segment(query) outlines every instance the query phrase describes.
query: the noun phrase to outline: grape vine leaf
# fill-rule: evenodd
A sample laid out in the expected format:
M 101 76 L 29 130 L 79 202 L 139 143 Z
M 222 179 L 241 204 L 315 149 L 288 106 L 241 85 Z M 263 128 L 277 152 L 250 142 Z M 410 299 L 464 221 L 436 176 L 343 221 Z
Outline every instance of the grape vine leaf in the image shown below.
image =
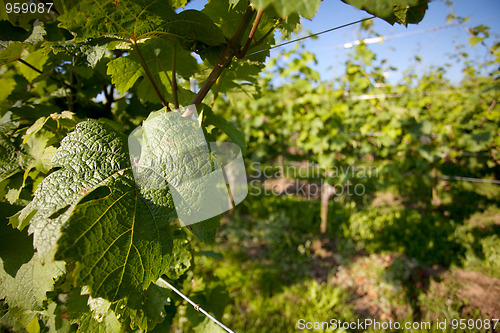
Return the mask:
M 185 8 L 183 7 L 187 4 L 188 0 L 170 0 L 172 7 L 177 8 Z
M 263 68 L 264 68 L 265 53 L 261 53 L 264 57 L 261 61 L 252 61 L 248 60 L 233 62 L 230 66 L 230 70 L 222 73 L 218 80 L 217 85 L 214 85 L 212 91 L 215 93 L 224 93 L 230 102 L 234 103 L 245 98 L 253 98 L 258 93 L 259 89 L 257 82 L 258 75 Z
M 428 7 L 427 4 L 429 0 L 351 0 L 341 0 L 344 2 L 363 10 L 380 18 L 391 24 L 398 23 L 406 26 L 410 23 L 419 23 L 423 18 Z
M 3 157 L 0 161 L 0 182 L 8 178 L 21 170 L 21 162 L 23 157 L 23 153 L 19 151 L 16 146 L 12 140 L 12 134 L 18 128 L 13 122 L 8 122 L 0 125 L 0 155 Z
M 115 332 L 117 333 L 126 332 L 125 328 L 121 324 L 118 320 L 113 312 L 111 310 L 102 317 L 101 321 L 97 321 L 92 315 L 91 313 L 84 313 L 78 320 L 74 321 L 79 324 L 77 332 L 85 333 L 83 332 L 102 333 Z
M 199 127 L 199 123 L 187 117 L 183 117 L 180 112 L 167 112 L 163 109 L 151 113 L 143 124 L 142 150 L 140 154 L 140 163 L 136 164 L 137 168 L 138 179 L 146 179 L 145 186 L 162 187 L 168 185 L 173 187 L 177 191 L 183 191 L 183 198 L 189 207 L 184 207 L 192 213 L 199 216 L 204 216 L 203 212 L 208 206 L 214 206 L 214 202 L 208 202 L 202 193 L 206 193 L 207 183 L 199 180 L 212 172 L 213 168 L 206 141 Z M 203 242 L 212 243 L 215 239 L 216 232 L 220 224 L 220 216 L 215 216 L 188 226 L 195 236 Z
M 226 0 L 212 0 L 207 2 L 202 10 L 216 25 L 220 27 L 226 38 L 231 38 L 236 30 L 240 23 L 242 14 L 243 14 L 248 6 L 248 1 L 241 1 L 237 4 L 233 6 Z
M 284 0 L 251 0 L 252 4 L 259 9 L 265 9 L 271 5 L 280 16 L 280 17 L 285 18 L 294 13 L 297 13 L 306 18 L 311 19 L 316 13 L 319 7 L 321 0 L 298 0 L 294 1 Z
M 22 43 L 17 41 L 9 43 L 6 47 L 2 48 L 0 44 L 0 65 L 4 65 L 12 62 L 17 60 L 21 58 L 22 54 L 26 47 L 27 46 Z
M 191 260 L 192 258 L 191 253 L 187 248 L 187 240 L 183 239 L 175 238 L 173 246 L 174 250 L 172 255 L 171 260 L 167 269 L 164 273 L 167 277 L 173 280 L 178 280 L 183 273 L 191 267 Z
M 17 85 L 17 82 L 13 71 L 6 71 L 8 72 L 4 72 L 0 78 L 0 86 L 3 87 L 0 91 L 0 103 L 4 101 L 6 101 L 9 96 L 15 89 Z
M 38 320 L 37 312 L 28 310 L 15 306 L 9 306 L 7 311 L 4 315 L 0 317 L 0 324 L 2 328 L 6 327 L 11 328 L 15 332 L 40 332 L 40 326 Z
M 89 286 L 91 296 L 104 298 L 112 301 L 139 293 L 160 276 L 166 268 L 172 248 L 172 240 L 168 226 L 175 216 L 171 197 L 167 190 L 140 190 L 136 186 L 132 172 L 125 138 L 110 126 L 93 120 L 78 123 L 74 131 L 64 138 L 52 161 L 53 166 L 62 168 L 46 177 L 36 190 L 33 201 L 21 212 L 20 221 L 32 215 L 29 231 L 34 233 L 34 243 L 41 257 L 45 258 L 51 249 L 57 244 L 56 259 L 80 263 L 74 273 L 78 284 Z
M 159 38 L 170 44 L 179 43 L 185 48 L 190 49 L 197 43 L 205 44 L 210 46 L 223 44 L 226 40 L 221 30 L 204 14 L 195 10 L 185 10 L 179 13 L 175 12 L 168 2 L 157 0 L 150 1 L 142 0 L 103 1 L 92 0 L 80 1 L 72 10 L 58 18 L 62 22 L 61 26 L 75 33 L 79 39 L 94 38 L 103 36 L 126 40 L 138 40 L 150 38 Z
M 121 57 L 108 62 L 108 68 L 107 72 L 111 77 L 111 81 L 119 91 L 123 93 L 128 91 L 135 83 L 138 79 L 145 75 L 145 73 L 140 64 L 139 61 L 134 60 L 129 57 Z
M 158 102 L 158 98 L 151 88 L 151 83 L 146 79 L 146 74 L 136 53 L 132 53 L 127 56 L 118 58 L 109 62 L 107 72 L 111 77 L 112 82 L 120 92 L 128 92 L 137 82 L 137 96 L 145 101 Z M 172 60 L 173 48 L 166 44 L 157 40 L 149 40 L 139 45 L 143 57 L 148 67 L 152 77 L 163 96 L 171 101 L 171 87 L 170 82 L 172 75 L 167 69 L 172 68 Z M 182 78 L 189 79 L 199 67 L 195 59 L 188 51 L 181 49 L 176 49 L 176 74 Z M 195 94 L 178 86 L 178 95 L 180 103 L 187 104 L 191 102 Z
M 43 54 L 42 50 L 36 50 L 38 51 L 31 52 L 25 57 L 22 59 L 34 67 L 43 72 L 43 67 L 49 58 Z M 36 78 L 41 75 L 39 72 L 25 65 L 20 63 L 16 63 L 19 71 L 30 83 Z
M 122 320 L 130 319 L 130 325 L 132 329 L 139 329 L 143 331 L 150 331 L 158 324 L 163 322 L 166 319 L 167 313 L 164 308 L 170 304 L 171 291 L 168 289 L 159 287 L 155 284 L 151 284 L 147 290 L 143 293 L 140 298 L 132 300 L 131 299 L 118 301 L 117 303 L 113 305 L 115 314 Z
M 98 187 L 109 183 L 120 176 L 118 172 L 124 174 L 129 166 L 126 156 L 126 152 L 120 135 L 108 127 L 93 121 L 79 123 L 74 132 L 67 136 L 54 156 L 52 161 L 53 167 L 64 167 L 47 176 L 37 189 L 32 202 L 23 209 L 19 216 L 20 222 L 31 222 L 29 232 L 34 234 L 34 244 L 42 258 L 55 247 L 60 231 L 60 226 L 66 221 L 75 205 L 87 193 Z
M 56 261 L 44 264 L 39 261 L 37 254 L 33 254 L 30 261 L 21 265 L 13 277 L 4 270 L 4 263 L 2 258 L 2 265 L 0 265 L 0 299 L 5 298 L 6 302 L 11 306 L 17 306 L 27 310 L 32 310 L 34 311 L 43 309 L 43 302 L 46 298 L 46 292 L 52 290 L 55 278 L 64 273 L 64 262 Z
M 25 164 L 24 171 L 25 179 L 30 171 L 30 170 L 35 169 L 39 171 L 44 173 L 48 173 L 51 168 L 51 160 L 56 150 L 55 146 L 50 145 L 56 143 L 53 141 L 57 140 L 55 134 L 47 130 L 43 129 L 37 133 L 29 138 L 26 143 L 25 147 L 31 158 L 32 158 L 30 162 Z
M 129 178 L 125 181 L 120 180 L 112 184 L 112 192 L 103 198 L 84 203 L 76 207 L 69 222 L 63 228 L 63 233 L 58 243 L 58 251 L 56 258 L 81 263 L 76 272 L 79 284 L 89 286 L 91 294 L 112 301 L 139 294 L 158 278 L 166 267 L 172 248 L 172 241 L 168 224 L 172 220 L 174 212 L 168 191 L 138 191 Z M 157 204 L 163 201 L 163 207 Z
M 64 52 L 72 56 L 74 66 L 80 66 L 78 65 L 89 66 L 94 68 L 102 57 L 104 56 L 107 46 L 107 45 L 112 39 L 103 37 L 104 38 L 95 38 L 86 40 L 78 43 L 72 40 L 66 41 L 45 42 L 43 45 L 45 54 L 53 51 L 55 55 L 60 52 Z
M 68 294 L 63 307 L 56 308 L 56 315 L 63 317 L 63 316 L 67 317 L 72 324 L 78 324 L 78 328 L 77 332 L 104 332 L 125 332 L 125 328 L 122 324 L 114 311 L 109 307 L 112 304 L 102 299 L 93 299 L 87 294 L 88 290 L 85 288 L 73 288 Z
M 47 33 L 43 25 L 39 22 L 35 22 L 33 25 L 33 29 L 30 35 L 24 42 L 26 44 L 32 44 L 32 45 L 40 43 L 44 41 L 44 37 Z

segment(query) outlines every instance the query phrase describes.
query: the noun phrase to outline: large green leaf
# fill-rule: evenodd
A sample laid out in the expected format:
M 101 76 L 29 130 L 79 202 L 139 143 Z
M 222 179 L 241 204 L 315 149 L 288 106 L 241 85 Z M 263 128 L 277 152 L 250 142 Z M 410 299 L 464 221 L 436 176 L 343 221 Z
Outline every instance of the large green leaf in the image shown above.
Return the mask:
M 92 297 L 102 297 L 111 301 L 139 293 L 160 276 L 167 267 L 172 247 L 172 240 L 169 228 L 169 224 L 176 215 L 168 190 L 141 190 L 136 186 L 132 172 L 125 138 L 108 125 L 92 120 L 77 124 L 75 131 L 71 133 L 63 140 L 52 161 L 54 167 L 62 167 L 45 178 L 38 188 L 32 201 L 21 213 L 21 220 L 34 211 L 29 230 L 34 233 L 34 243 L 43 259 L 57 243 L 56 259 L 80 263 L 75 273 L 78 284 L 89 286 Z
M 34 311 L 43 309 L 43 302 L 46 298 L 46 292 L 52 290 L 55 278 L 64 273 L 64 262 L 53 262 L 42 264 L 39 260 L 37 255 L 34 253 L 30 260 L 19 267 L 16 272 L 15 276 L 12 276 L 3 269 L 7 263 L 0 259 L 0 299 L 5 298 L 7 303 L 11 306 L 17 306 L 27 310 L 32 310 Z
M 220 223 L 219 215 L 207 218 L 207 212 L 214 212 L 213 208 L 219 205 L 220 195 L 225 195 L 218 189 L 213 189 L 213 178 L 206 178 L 213 176 L 214 163 L 198 121 L 194 121 L 189 117 L 183 117 L 180 112 L 167 112 L 161 110 L 156 112 L 152 112 L 143 125 L 142 148 L 136 171 L 140 180 L 141 186 L 161 188 L 168 184 L 170 190 L 175 189 L 182 206 L 181 211 L 190 215 L 189 218 L 204 218 L 201 222 L 188 225 L 189 229 L 203 242 L 213 242 Z
M 410 23 L 419 23 L 423 18 L 428 7 L 427 4 L 429 0 L 341 0 L 346 3 L 347 3 L 383 19 L 391 24 L 398 23 L 402 24 L 406 26 Z
M 149 38 L 159 38 L 170 43 L 179 42 L 186 48 L 190 48 L 198 42 L 209 46 L 223 44 L 225 40 L 223 33 L 205 14 L 195 10 L 186 10 L 177 14 L 167 1 L 153 0 L 154 1 L 140 0 L 105 1 L 87 0 L 81 2 L 70 11 L 59 18 L 63 27 L 77 34 L 78 38 L 90 38 L 106 36 L 127 40 L 137 40 Z
M 63 168 L 46 177 L 35 192 L 33 200 L 20 214 L 20 220 L 26 219 L 35 212 L 31 220 L 30 233 L 34 233 L 34 244 L 42 258 L 55 246 L 60 234 L 60 226 L 66 221 L 74 207 L 86 194 L 101 186 L 110 184 L 114 180 L 126 174 L 126 171 L 130 168 L 123 139 L 118 133 L 107 126 L 94 121 L 80 123 L 74 132 L 67 136 L 56 153 L 52 161 L 53 166 Z
M 116 315 L 111 311 L 110 311 L 103 315 L 100 321 L 96 320 L 90 313 L 84 313 L 79 319 L 74 322 L 79 325 L 77 332 L 80 333 L 92 332 L 93 333 L 106 333 L 110 332 L 117 333 L 126 332 L 125 328 L 121 324 L 116 317 Z
M 113 301 L 125 297 L 130 297 L 147 288 L 151 282 L 155 281 L 165 268 L 171 253 L 172 241 L 168 224 L 175 214 L 167 191 L 137 191 L 134 183 L 121 178 L 111 186 L 112 193 L 101 199 L 93 200 L 77 206 L 69 222 L 64 226 L 62 235 L 58 243 L 58 251 L 56 258 L 81 263 L 77 272 L 79 285 L 89 285 L 91 294 Z
M 264 66 L 263 63 L 265 58 L 260 61 L 240 60 L 232 63 L 228 71 L 223 72 L 212 90 L 215 93 L 224 93 L 232 103 L 235 103 L 243 98 L 253 98 L 257 93 L 259 88 L 257 82 L 258 75 Z M 265 57 L 266 53 L 261 53 Z
M 73 288 L 66 296 L 63 304 L 59 305 L 54 311 L 56 316 L 64 317 L 68 318 L 69 322 L 73 324 L 77 324 L 78 328 L 77 332 L 91 332 L 95 333 L 102 332 L 104 333 L 109 332 L 117 333 L 126 331 L 126 327 L 118 320 L 116 313 L 111 309 L 111 303 L 101 298 L 92 298 L 87 293 L 87 288 Z
M 189 117 L 183 117 L 180 112 L 168 112 L 161 110 L 156 112 L 152 112 L 143 125 L 142 147 L 140 158 L 137 162 L 137 173 L 142 187 L 163 188 L 169 186 L 182 194 L 189 208 L 195 211 L 204 208 L 196 207 L 196 203 L 201 203 L 204 198 L 198 195 L 204 191 L 205 182 L 199 180 L 210 173 L 213 169 L 208 147 L 198 122 L 193 120 Z
M 25 57 L 22 59 L 40 71 L 43 71 L 43 65 L 47 62 L 48 58 L 43 52 L 42 50 L 36 50 L 38 51 L 31 52 Z M 39 72 L 25 65 L 26 64 L 16 63 L 20 72 L 30 83 L 39 76 L 41 75 Z
M 294 1 L 284 0 L 251 0 L 252 4 L 259 9 L 265 9 L 271 5 L 275 10 L 281 17 L 285 18 L 294 13 L 297 13 L 306 18 L 311 19 L 316 13 L 319 7 L 321 0 L 298 0 Z
M 45 52 L 52 51 L 56 54 L 62 51 L 72 56 L 73 65 L 77 66 L 82 65 L 93 67 L 95 67 L 98 62 L 104 55 L 106 50 L 107 44 L 110 40 L 109 38 L 96 38 L 76 43 L 75 40 L 65 41 L 48 42 L 44 43 Z
M 22 57 L 22 54 L 26 47 L 23 43 L 15 41 L 10 43 L 4 48 L 3 49 L 1 44 L 0 47 L 0 65 L 4 65 L 10 63 L 19 59 Z
M 142 56 L 154 80 L 163 96 L 167 97 L 171 97 L 171 90 L 170 81 L 172 77 L 171 68 L 172 68 L 173 48 L 165 43 L 152 39 L 139 44 Z M 146 74 L 136 53 L 133 52 L 127 56 L 118 58 L 109 62 L 107 72 L 111 77 L 112 82 L 120 92 L 126 92 L 133 87 L 136 82 L 141 78 L 145 79 L 144 84 L 146 92 L 152 95 L 151 101 L 157 102 L 158 98 L 151 88 L 151 84 L 146 78 Z M 181 77 L 188 79 L 199 67 L 195 59 L 188 51 L 181 49 L 176 49 L 176 74 Z M 138 97 L 145 98 L 144 93 Z M 150 100 L 147 96 L 145 99 Z M 180 91 L 184 90 L 179 88 Z
M 132 57 L 120 57 L 109 62 L 107 74 L 111 75 L 111 81 L 119 91 L 123 93 L 128 91 L 134 85 L 137 80 L 146 75 L 139 61 L 131 58 Z
M 187 247 L 189 242 L 186 239 L 176 238 L 174 240 L 173 248 L 174 248 L 172 257 L 168 267 L 164 274 L 168 276 L 170 279 L 175 280 L 179 279 L 182 274 L 188 270 L 191 265 L 192 256 Z
M 222 30 L 224 34 L 227 38 L 231 38 L 241 22 L 241 18 L 243 14 L 248 6 L 248 1 L 240 1 L 237 5 L 233 6 L 226 0 L 211 0 L 205 4 L 202 12 L 209 16 L 212 21 Z

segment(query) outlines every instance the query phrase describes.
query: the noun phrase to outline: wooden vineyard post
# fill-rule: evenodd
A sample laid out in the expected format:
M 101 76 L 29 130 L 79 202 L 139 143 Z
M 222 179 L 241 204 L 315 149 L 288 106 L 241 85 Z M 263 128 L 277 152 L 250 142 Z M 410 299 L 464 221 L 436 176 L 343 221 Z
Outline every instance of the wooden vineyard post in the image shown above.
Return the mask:
M 327 227 L 328 211 L 328 206 L 330 198 L 335 195 L 336 191 L 335 187 L 329 184 L 326 183 L 322 185 L 321 198 L 321 206 L 320 215 L 321 219 L 320 232 L 325 235 Z

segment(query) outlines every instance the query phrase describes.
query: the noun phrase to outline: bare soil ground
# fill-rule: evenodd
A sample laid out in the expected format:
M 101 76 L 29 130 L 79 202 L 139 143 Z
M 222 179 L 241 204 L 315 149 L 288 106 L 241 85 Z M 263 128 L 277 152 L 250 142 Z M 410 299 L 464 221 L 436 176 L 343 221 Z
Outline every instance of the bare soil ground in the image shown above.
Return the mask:
M 398 292 L 398 288 L 394 289 L 388 288 L 377 273 L 385 272 L 388 267 L 392 265 L 397 255 L 385 254 L 372 254 L 368 256 L 364 255 L 354 256 L 348 265 L 337 266 L 335 275 L 329 279 L 328 283 L 339 285 L 351 292 L 352 296 L 350 301 L 356 313 L 363 318 L 375 318 L 383 320 L 403 319 L 409 316 L 412 310 L 401 296 L 400 302 L 384 302 L 390 292 L 392 298 L 399 298 L 393 293 Z M 445 308 L 453 302 L 461 304 L 461 314 L 466 318 L 479 310 L 482 318 L 500 318 L 500 279 L 489 276 L 479 272 L 459 269 L 446 270 L 441 267 L 424 267 L 419 270 L 426 276 L 418 286 L 421 292 L 437 307 Z M 336 264 L 331 251 L 315 249 L 319 258 L 321 253 L 328 264 Z M 318 276 L 319 280 L 325 268 L 318 265 Z M 423 314 L 428 310 L 424 306 L 421 310 Z M 400 294 L 404 294 L 404 290 L 399 290 Z
M 456 270 L 454 275 L 457 279 L 460 286 L 457 296 L 464 300 L 468 300 L 469 303 L 464 310 L 469 311 L 475 308 L 479 308 L 482 314 L 491 318 L 500 318 L 500 279 L 487 276 L 479 272 L 459 270 Z

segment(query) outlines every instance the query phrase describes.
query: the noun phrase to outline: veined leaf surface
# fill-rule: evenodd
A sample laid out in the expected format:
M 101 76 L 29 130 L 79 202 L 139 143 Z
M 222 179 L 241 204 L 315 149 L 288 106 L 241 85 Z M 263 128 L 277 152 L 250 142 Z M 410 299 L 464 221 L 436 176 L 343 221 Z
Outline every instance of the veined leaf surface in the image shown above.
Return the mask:
M 25 208 L 20 216 L 21 220 L 30 216 L 32 212 L 36 211 L 31 219 L 29 231 L 34 233 L 34 243 L 43 259 L 57 243 L 56 259 L 71 262 L 77 262 L 76 278 L 79 285 L 88 285 L 92 297 L 102 297 L 111 301 L 132 295 L 145 289 L 162 274 L 169 262 L 172 248 L 172 239 L 168 225 L 176 215 L 168 189 L 162 190 L 147 190 L 136 187 L 131 168 L 125 138 L 108 125 L 92 120 L 78 124 L 75 130 L 63 140 L 52 161 L 53 165 L 62 168 L 47 176 L 36 191 L 34 200 Z

